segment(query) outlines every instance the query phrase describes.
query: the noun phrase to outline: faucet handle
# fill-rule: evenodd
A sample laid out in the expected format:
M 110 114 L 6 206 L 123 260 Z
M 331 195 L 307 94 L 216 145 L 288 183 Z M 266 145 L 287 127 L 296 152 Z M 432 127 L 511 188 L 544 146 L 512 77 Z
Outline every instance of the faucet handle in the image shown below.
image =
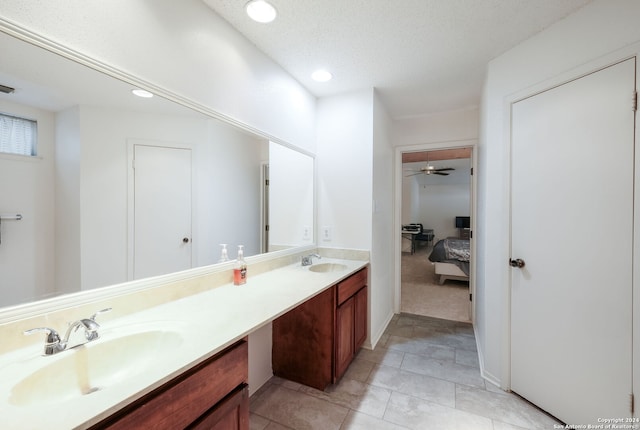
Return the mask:
M 110 307 L 98 311 L 93 314 L 89 319 L 95 322 L 96 317 L 100 314 L 108 312 L 112 310 L 112 308 Z
M 30 335 L 36 333 L 43 332 L 47 334 L 47 337 L 46 342 L 49 343 L 55 343 L 60 341 L 60 339 L 59 335 L 56 330 L 46 327 L 37 327 L 39 328 L 35 328 L 27 330 L 22 333 L 25 335 Z
M 89 319 L 82 320 L 85 327 L 85 336 L 88 341 L 96 340 L 99 336 L 98 329 L 100 326 L 96 321 L 96 317 L 100 314 L 108 312 L 113 309 L 110 307 L 98 311 L 93 314 Z
M 39 327 L 24 331 L 23 334 L 26 335 L 43 332 L 47 334 L 45 342 L 44 353 L 46 355 L 51 355 L 63 349 L 60 342 L 60 337 L 57 331 L 51 328 L 45 327 Z
M 76 332 L 81 325 L 85 328 L 85 338 L 89 341 L 96 340 L 99 336 L 98 330 L 100 327 L 98 323 L 92 318 L 88 319 L 84 319 L 80 320 L 80 324 L 75 327 Z

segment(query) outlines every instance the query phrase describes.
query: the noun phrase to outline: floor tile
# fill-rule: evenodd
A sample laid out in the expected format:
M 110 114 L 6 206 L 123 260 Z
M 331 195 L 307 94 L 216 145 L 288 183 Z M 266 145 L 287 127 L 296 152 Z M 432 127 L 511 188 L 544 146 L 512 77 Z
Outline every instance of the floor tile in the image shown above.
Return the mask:
M 372 372 L 368 382 L 370 384 L 412 396 L 418 398 L 435 402 L 446 406 L 455 407 L 455 384 L 447 381 L 386 366 L 377 366 Z
M 505 423 L 499 421 L 493 420 L 494 430 L 528 430 L 522 427 L 518 426 L 516 426 L 511 424 Z
M 456 326 L 456 334 L 465 335 L 474 338 L 474 343 L 475 341 L 475 335 L 473 327 L 470 323 L 468 324 L 460 324 Z
M 251 413 L 250 416 L 250 423 L 249 430 L 265 430 L 267 426 L 271 423 L 271 421 L 258 415 Z M 253 401 L 253 396 L 252 399 Z
M 456 388 L 456 408 L 462 410 L 487 417 L 497 421 L 522 427 L 527 429 L 552 428 L 554 424 L 561 424 L 543 412 L 534 407 L 529 403 L 515 395 L 506 393 L 502 394 L 477 389 L 470 387 L 458 385 Z
M 344 407 L 324 401 L 315 397 L 277 385 L 272 384 L 256 401 L 251 403 L 251 412 L 282 425 L 298 430 L 339 429 L 349 410 Z
M 364 360 L 356 357 L 352 363 L 348 367 L 343 377 L 343 378 L 355 380 L 365 382 L 368 378 L 375 364 L 374 362 Z
M 407 427 L 400 426 L 362 413 L 351 411 L 348 415 L 343 424 L 340 430 L 406 430 Z
M 508 394 L 508 393 L 498 386 L 488 381 L 485 381 L 485 389 L 490 392 L 493 392 L 499 394 Z
M 458 364 L 474 367 L 479 369 L 479 363 L 478 356 L 477 352 L 460 349 L 456 349 L 455 354 L 455 362 Z
M 291 390 L 298 390 L 302 385 L 302 384 L 279 377 L 275 376 L 269 380 L 269 384 L 270 383 L 274 385 L 282 385 L 282 386 Z
M 453 348 L 458 348 L 473 351 L 477 351 L 477 346 L 474 338 L 457 334 L 455 327 L 450 331 L 447 329 L 443 330 L 430 327 L 415 327 L 414 330 L 413 337 L 421 339 L 423 342 Z
M 270 422 L 270 424 L 264 429 L 267 430 L 297 430 L 290 427 L 287 427 L 282 425 L 275 422 Z
M 374 351 L 361 349 L 339 383 L 320 391 L 275 376 L 252 395 L 250 401 L 250 430 L 360 430 L 444 429 L 497 430 L 539 430 L 552 428 L 558 422 L 518 396 L 504 391 L 481 378 L 474 334 L 470 324 L 417 315 L 402 314 L 394 316 Z
M 386 345 L 388 349 L 402 352 L 415 354 L 436 359 L 453 361 L 455 358 L 455 350 L 450 347 L 433 344 L 433 343 L 420 338 L 410 338 L 392 335 L 389 339 Z
M 409 338 L 413 336 L 414 326 L 410 325 L 390 325 L 385 332 L 391 336 L 399 336 Z
M 385 347 L 377 347 L 373 350 L 361 349 L 357 355 L 355 360 L 363 360 L 392 367 L 400 367 L 404 356 L 403 352 Z
M 493 430 L 493 424 L 491 420 L 482 416 L 451 408 L 434 403 L 425 401 L 399 393 L 394 392 L 391 397 L 384 416 L 385 420 L 411 429 L 422 430 L 426 429 L 433 430 Z
M 418 355 L 406 353 L 401 369 L 457 383 L 485 389 L 484 379 L 480 376 L 479 369 L 458 364 L 452 361 L 438 360 Z
M 352 410 L 361 412 L 379 418 L 383 416 L 386 407 L 391 394 L 390 390 L 358 381 L 347 379 L 342 379 L 340 383 L 329 387 L 324 392 L 310 387 L 302 387 L 300 391 L 315 397 L 343 406 Z

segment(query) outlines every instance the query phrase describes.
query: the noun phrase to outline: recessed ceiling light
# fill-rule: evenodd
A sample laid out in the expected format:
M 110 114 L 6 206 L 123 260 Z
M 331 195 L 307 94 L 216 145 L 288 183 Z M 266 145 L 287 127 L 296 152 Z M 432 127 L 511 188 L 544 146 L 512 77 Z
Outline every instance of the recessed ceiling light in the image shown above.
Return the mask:
M 332 79 L 333 75 L 329 72 L 325 70 L 318 70 L 314 72 L 313 72 L 311 76 L 312 79 L 318 82 L 326 82 Z
M 139 97 L 148 98 L 154 97 L 153 96 L 153 94 L 145 90 L 141 89 L 133 89 L 132 92 L 135 95 Z
M 273 21 L 276 17 L 277 13 L 275 7 L 266 1 L 264 0 L 251 0 L 246 4 L 245 8 L 248 15 L 254 20 L 261 23 L 267 23 Z

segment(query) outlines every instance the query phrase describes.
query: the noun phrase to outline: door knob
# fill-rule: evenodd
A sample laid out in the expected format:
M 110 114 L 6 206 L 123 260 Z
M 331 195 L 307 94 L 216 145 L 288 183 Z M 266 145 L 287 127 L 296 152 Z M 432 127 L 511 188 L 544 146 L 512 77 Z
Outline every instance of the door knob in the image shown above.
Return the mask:
M 520 259 L 511 259 L 509 260 L 509 264 L 512 268 L 513 267 L 521 268 L 525 266 L 525 264 L 524 260 Z
M 189 238 L 185 237 L 184 237 L 182 241 L 184 242 L 182 243 L 187 243 L 189 242 Z

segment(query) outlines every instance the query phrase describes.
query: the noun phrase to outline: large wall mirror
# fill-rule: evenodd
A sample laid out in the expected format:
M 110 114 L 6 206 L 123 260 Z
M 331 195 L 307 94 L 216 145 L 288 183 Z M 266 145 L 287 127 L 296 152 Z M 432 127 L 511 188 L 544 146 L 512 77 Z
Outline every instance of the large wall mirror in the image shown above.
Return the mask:
M 132 95 L 133 86 L 37 46 L 0 32 L 0 84 L 16 90 L 10 93 L 0 93 L 0 113 L 37 121 L 37 156 L 0 154 L 0 308 L 65 294 L 217 263 L 221 255 L 221 244 L 227 244 L 230 259 L 235 258 L 238 245 L 244 245 L 245 256 L 314 244 L 314 159 L 310 154 L 159 97 L 143 98 Z

